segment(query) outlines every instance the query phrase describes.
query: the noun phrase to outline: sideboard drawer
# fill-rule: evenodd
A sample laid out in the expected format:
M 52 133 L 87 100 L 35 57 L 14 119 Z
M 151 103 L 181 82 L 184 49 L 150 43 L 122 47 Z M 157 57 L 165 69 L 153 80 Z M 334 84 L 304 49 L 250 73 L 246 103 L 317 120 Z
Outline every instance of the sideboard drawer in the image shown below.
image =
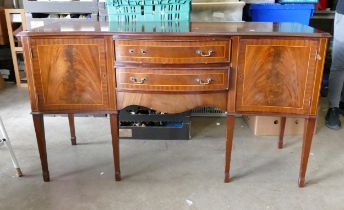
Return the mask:
M 151 63 L 214 63 L 229 62 L 230 54 L 230 40 L 208 41 L 209 40 L 201 41 L 182 41 L 184 40 L 171 41 L 138 40 L 115 40 L 116 61 L 123 62 L 129 62 L 140 63 L 144 62 Z
M 143 69 L 121 68 L 116 69 L 117 90 L 129 90 L 152 91 L 211 91 L 228 90 L 228 84 L 229 70 L 227 69 L 214 70 L 210 69 L 184 70 L 186 69 L 181 70 L 165 69 L 164 70 L 158 69 Z

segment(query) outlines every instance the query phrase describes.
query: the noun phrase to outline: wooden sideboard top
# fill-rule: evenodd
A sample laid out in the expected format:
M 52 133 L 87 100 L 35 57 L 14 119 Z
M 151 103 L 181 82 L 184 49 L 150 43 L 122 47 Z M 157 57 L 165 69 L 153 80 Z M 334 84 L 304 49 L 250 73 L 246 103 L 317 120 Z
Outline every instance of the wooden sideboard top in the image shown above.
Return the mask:
M 221 35 L 251 35 L 278 36 L 311 37 L 330 37 L 330 34 L 308 26 L 297 23 L 282 23 L 260 22 L 193 22 L 161 23 L 153 22 L 131 23 L 118 23 L 96 22 L 83 22 L 83 23 L 69 21 L 71 22 L 55 23 L 29 31 L 21 32 L 20 36 L 60 35 L 117 35 L 126 34 L 124 35 L 138 34 L 161 35 L 196 36 Z

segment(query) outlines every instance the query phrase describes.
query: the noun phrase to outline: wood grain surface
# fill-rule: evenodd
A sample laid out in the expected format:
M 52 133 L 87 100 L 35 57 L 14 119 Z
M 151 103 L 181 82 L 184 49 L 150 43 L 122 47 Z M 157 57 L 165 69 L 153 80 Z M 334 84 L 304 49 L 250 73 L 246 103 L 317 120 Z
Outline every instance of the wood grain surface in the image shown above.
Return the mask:
M 132 26 L 136 27 L 134 22 L 126 24 L 122 27 L 111 27 L 111 23 L 107 22 L 83 21 L 67 21 L 62 24 L 58 23 L 47 24 L 46 26 L 37 28 L 30 31 L 25 31 L 21 32 L 20 36 L 56 36 L 56 34 L 61 36 L 72 35 L 80 35 L 84 36 L 91 35 L 95 35 L 100 36 L 105 35 L 124 36 L 134 36 L 141 35 L 142 38 L 155 39 L 159 36 L 164 36 L 193 37 L 195 36 L 213 38 L 216 36 L 254 36 L 267 37 L 280 36 L 284 38 L 287 37 L 300 37 L 311 38 L 330 37 L 329 33 L 318 30 L 309 26 L 298 23 L 286 23 L 258 22 L 190 22 L 190 27 L 186 30 L 182 23 L 181 28 L 176 28 L 173 26 L 172 30 L 163 30 L 166 31 L 172 31 L 170 32 L 161 32 L 157 31 L 153 32 L 142 32 L 141 28 L 137 31 L 132 29 Z M 143 28 L 151 27 L 154 22 L 141 22 Z
M 229 48 L 230 50 L 229 40 L 225 41 L 199 41 L 196 37 L 194 41 L 158 40 L 122 40 L 120 39 L 115 41 L 116 55 L 116 61 L 123 62 L 123 61 L 130 62 L 167 63 L 216 63 L 229 61 Z
M 146 33 L 82 32 L 78 31 L 64 32 L 23 32 L 22 40 L 28 76 L 29 90 L 37 141 L 39 148 L 44 180 L 50 181 L 45 143 L 43 113 L 68 113 L 71 130 L 72 144 L 76 143 L 73 113 L 110 113 L 110 119 L 116 180 L 121 180 L 120 167 L 118 125 L 117 111 L 133 104 L 166 113 L 179 113 L 203 106 L 212 106 L 227 112 L 227 132 L 225 168 L 225 183 L 230 180 L 230 163 L 232 147 L 234 123 L 234 115 L 241 114 L 267 115 L 282 116 L 281 132 L 279 138 L 279 148 L 283 145 L 284 126 L 285 116 L 306 117 L 304 140 L 300 167 L 299 186 L 303 188 L 314 128 L 322 73 L 327 41 L 327 34 L 320 32 L 307 32 L 309 28 L 304 28 L 303 33 L 283 32 L 276 28 L 282 24 L 272 24 L 273 33 L 263 34 L 270 30 L 261 27 L 265 24 L 192 23 L 192 33 Z M 255 29 L 259 30 L 251 33 Z
M 113 98 L 109 92 L 114 92 L 108 87 L 114 85 L 109 84 L 108 76 L 113 77 L 113 72 L 108 67 L 106 49 L 106 42 L 104 38 L 90 38 L 76 39 L 72 38 L 60 39 L 46 39 L 44 38 L 31 40 L 32 46 L 31 54 L 33 66 L 32 70 L 38 102 L 40 109 L 46 110 L 67 109 L 108 109 L 111 107 L 110 102 L 114 103 Z
M 153 91 L 203 91 L 226 90 L 228 89 L 228 82 L 229 70 L 227 69 L 220 70 L 204 69 L 191 70 L 187 69 L 163 69 L 161 68 L 157 69 L 117 68 L 116 70 L 117 86 L 117 90 L 130 90 Z
M 318 45 L 318 41 L 304 40 L 299 39 L 293 40 L 265 39 L 243 39 L 240 41 L 239 62 L 239 71 L 237 97 L 237 110 L 242 111 L 255 111 L 272 112 L 295 113 L 301 114 L 309 112 L 314 83 L 316 56 Z
M 143 106 L 155 110 L 168 113 L 181 113 L 200 106 L 211 106 L 219 108 L 224 111 L 226 111 L 227 96 L 227 92 L 225 90 L 224 92 L 214 93 L 180 94 L 181 93 L 171 94 L 165 94 L 143 93 L 121 92 L 117 92 L 117 108 L 122 109 L 128 106 L 132 105 L 136 105 Z

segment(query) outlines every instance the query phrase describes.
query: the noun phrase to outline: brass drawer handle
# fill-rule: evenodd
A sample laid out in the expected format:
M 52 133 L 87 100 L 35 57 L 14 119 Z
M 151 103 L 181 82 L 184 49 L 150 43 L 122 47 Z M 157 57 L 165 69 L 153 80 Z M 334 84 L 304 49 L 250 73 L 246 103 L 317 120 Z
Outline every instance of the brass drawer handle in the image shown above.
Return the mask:
M 214 80 L 213 79 L 209 78 L 208 77 L 207 82 L 203 82 L 203 80 L 202 80 L 198 78 L 197 77 L 196 82 L 199 83 L 201 85 L 207 85 L 212 84 L 210 83 Z
M 130 54 L 131 54 L 135 53 L 135 49 L 130 49 L 128 50 Z
M 142 77 L 139 82 L 135 77 L 130 77 L 130 81 L 131 81 L 136 84 L 143 84 L 146 79 L 147 78 Z
M 201 50 L 197 50 L 196 53 L 197 54 L 203 57 L 209 57 L 213 55 L 214 53 L 215 55 L 215 51 L 214 51 L 210 49 L 209 51 L 208 49 L 208 54 L 203 54 L 205 53 Z
M 141 53 L 143 54 L 147 54 L 147 51 L 145 49 L 141 49 Z

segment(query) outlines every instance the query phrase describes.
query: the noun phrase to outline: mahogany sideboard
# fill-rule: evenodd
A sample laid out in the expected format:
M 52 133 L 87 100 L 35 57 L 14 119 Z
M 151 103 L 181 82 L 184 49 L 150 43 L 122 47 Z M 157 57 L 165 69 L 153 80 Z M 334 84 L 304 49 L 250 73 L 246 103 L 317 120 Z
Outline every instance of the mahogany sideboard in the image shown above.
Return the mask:
M 283 136 L 286 117 L 304 117 L 305 121 L 301 161 L 298 185 L 303 188 L 318 107 L 319 95 L 326 50 L 329 34 L 295 23 L 210 23 L 200 22 L 163 24 L 157 23 L 117 24 L 88 22 L 90 23 L 76 23 L 52 24 L 29 32 L 25 31 L 20 34 L 23 44 L 32 113 L 42 167 L 44 181 L 50 181 L 47 157 L 43 115 L 54 113 L 68 114 L 73 146 L 76 142 L 73 113 L 109 113 L 112 138 L 115 174 L 115 180 L 121 181 L 119 148 L 118 111 L 130 105 L 137 105 L 168 113 L 179 113 L 201 106 L 215 106 L 227 113 L 227 128 L 224 182 L 229 182 L 229 176 L 234 124 L 234 116 L 239 114 L 250 115 L 272 115 L 281 117 L 281 129 L 278 144 L 279 149 L 283 147 Z

